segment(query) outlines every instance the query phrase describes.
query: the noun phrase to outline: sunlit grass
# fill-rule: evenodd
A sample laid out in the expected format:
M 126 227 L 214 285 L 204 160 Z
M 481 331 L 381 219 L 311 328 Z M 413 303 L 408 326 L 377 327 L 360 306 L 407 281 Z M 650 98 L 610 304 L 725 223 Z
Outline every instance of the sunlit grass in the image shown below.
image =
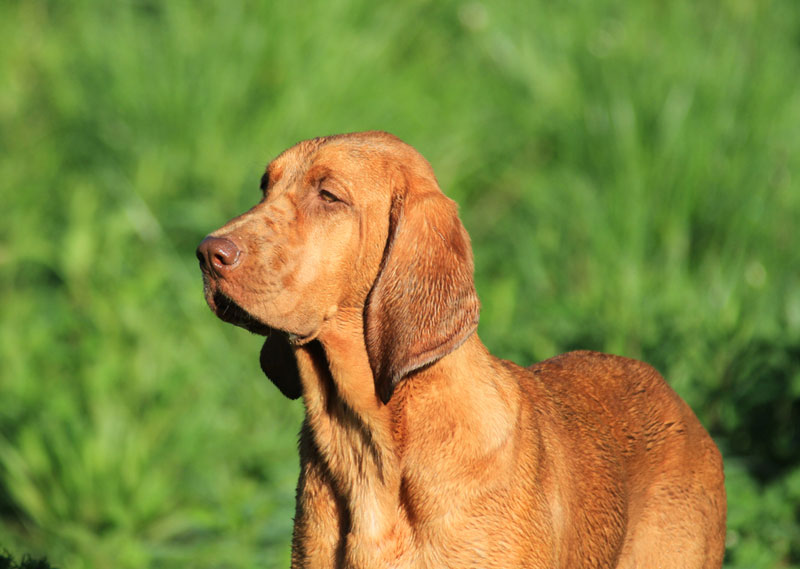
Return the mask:
M 538 4 L 416 1 L 382 7 L 365 2 L 263 3 L 50 2 L 0 3 L 0 212 L 0 542 L 13 553 L 44 555 L 56 566 L 74 568 L 205 567 L 286 567 L 288 563 L 301 405 L 284 400 L 258 370 L 259 339 L 218 321 L 205 307 L 193 250 L 204 234 L 256 202 L 261 169 L 273 156 L 301 138 L 378 127 L 401 136 L 429 157 L 446 192 L 458 201 L 475 250 L 477 284 L 483 303 L 480 335 L 495 353 L 527 364 L 571 348 L 594 348 L 642 358 L 656 365 L 694 408 L 726 453 L 730 510 L 728 567 L 800 567 L 798 414 L 800 407 L 800 190 L 797 185 L 800 150 L 800 9 L 788 2 Z

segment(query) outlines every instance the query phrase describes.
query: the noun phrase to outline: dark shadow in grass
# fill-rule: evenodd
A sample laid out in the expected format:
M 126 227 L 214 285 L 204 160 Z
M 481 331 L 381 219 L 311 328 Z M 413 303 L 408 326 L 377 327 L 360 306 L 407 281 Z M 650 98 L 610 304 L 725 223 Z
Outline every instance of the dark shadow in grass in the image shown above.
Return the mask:
M 796 419 L 800 414 L 800 396 L 797 392 L 797 375 L 800 368 L 800 345 L 787 342 L 755 339 L 742 349 L 732 360 L 725 373 L 720 391 L 711 395 L 720 403 L 729 407 L 722 429 L 727 435 L 727 443 L 732 454 L 746 457 L 749 471 L 762 483 L 769 483 L 781 478 L 800 466 L 800 425 Z
M 45 558 L 39 559 L 34 559 L 27 555 L 23 556 L 18 564 L 8 551 L 4 551 L 3 553 L 0 553 L 0 569 L 59 569 L 50 565 Z

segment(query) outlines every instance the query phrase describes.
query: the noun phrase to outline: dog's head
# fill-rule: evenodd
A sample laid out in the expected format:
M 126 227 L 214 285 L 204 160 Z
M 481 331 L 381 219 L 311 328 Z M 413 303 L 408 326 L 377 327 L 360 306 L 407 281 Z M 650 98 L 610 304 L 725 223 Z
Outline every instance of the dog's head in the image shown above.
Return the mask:
M 388 133 L 367 132 L 312 139 L 293 146 L 270 163 L 261 180 L 262 200 L 254 207 L 206 237 L 196 251 L 204 275 L 206 302 L 221 319 L 267 337 L 260 357 L 263 370 L 285 395 L 294 399 L 302 393 L 292 349 L 324 335 L 325 325 L 344 314 L 358 314 L 362 321 L 365 345 L 373 372 L 377 394 L 387 403 L 397 383 L 410 373 L 437 360 L 459 346 L 477 327 L 479 304 L 473 282 L 473 263 L 469 238 L 457 216 L 457 206 L 441 192 L 429 163 L 414 149 Z

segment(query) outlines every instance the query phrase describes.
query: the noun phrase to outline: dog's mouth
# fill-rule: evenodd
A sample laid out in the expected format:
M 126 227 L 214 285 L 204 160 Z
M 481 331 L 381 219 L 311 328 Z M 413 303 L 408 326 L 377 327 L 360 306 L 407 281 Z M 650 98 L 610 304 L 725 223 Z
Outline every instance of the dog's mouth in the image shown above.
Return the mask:
M 255 334 L 268 336 L 272 329 L 248 312 L 233 300 L 221 292 L 217 291 L 213 293 L 211 306 L 213 311 L 221 320 L 243 328 Z

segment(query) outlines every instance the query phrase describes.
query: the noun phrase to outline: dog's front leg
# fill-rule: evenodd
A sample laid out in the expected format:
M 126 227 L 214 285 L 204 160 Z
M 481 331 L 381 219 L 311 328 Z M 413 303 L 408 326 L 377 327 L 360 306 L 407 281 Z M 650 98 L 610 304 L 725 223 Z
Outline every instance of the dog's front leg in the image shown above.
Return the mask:
M 348 514 L 343 502 L 335 493 L 330 476 L 314 447 L 306 425 L 304 425 L 300 439 L 301 470 L 297 490 L 295 522 L 292 544 L 292 569 L 303 569 L 310 568 L 319 569 L 338 568 L 342 566 L 345 554 L 345 537 L 349 529 Z

